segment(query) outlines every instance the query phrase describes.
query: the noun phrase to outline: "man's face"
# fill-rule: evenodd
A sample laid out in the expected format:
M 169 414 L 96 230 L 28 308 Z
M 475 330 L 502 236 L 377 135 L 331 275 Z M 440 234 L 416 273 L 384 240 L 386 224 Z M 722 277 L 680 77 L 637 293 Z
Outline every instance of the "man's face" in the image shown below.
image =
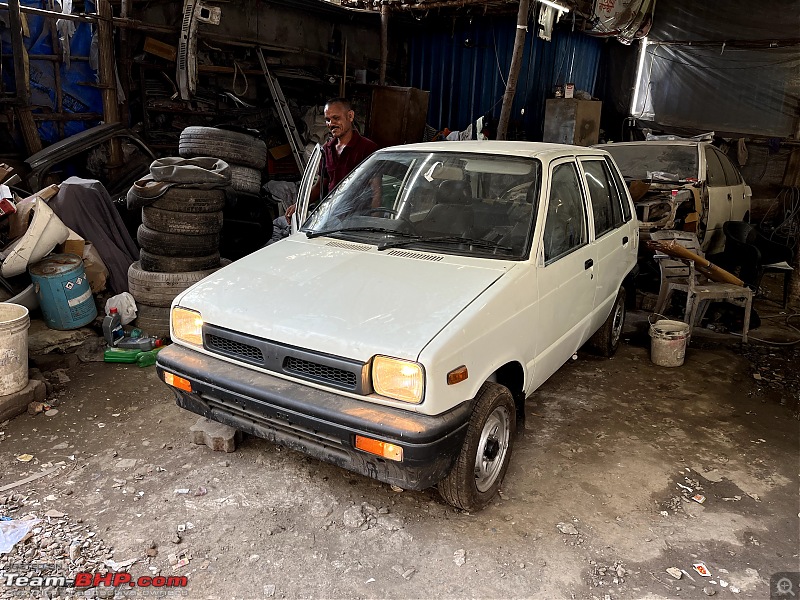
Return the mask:
M 324 112 L 326 123 L 334 138 L 340 138 L 352 129 L 352 125 L 354 118 L 354 111 L 350 110 L 345 110 L 345 107 L 337 103 L 325 105 Z

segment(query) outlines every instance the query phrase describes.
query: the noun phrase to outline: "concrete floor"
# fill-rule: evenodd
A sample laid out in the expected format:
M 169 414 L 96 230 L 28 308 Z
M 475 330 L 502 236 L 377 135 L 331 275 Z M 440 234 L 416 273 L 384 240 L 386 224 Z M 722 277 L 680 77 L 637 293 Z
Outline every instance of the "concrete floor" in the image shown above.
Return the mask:
M 581 353 L 528 399 L 527 414 L 501 494 L 493 505 L 478 514 L 461 513 L 444 504 L 435 492 L 396 492 L 385 485 L 248 437 L 232 455 L 188 443 L 188 430 L 197 417 L 176 407 L 168 389 L 156 379 L 153 368 L 87 362 L 73 367 L 56 416 L 21 416 L 0 427 L 0 488 L 52 465 L 61 467 L 52 474 L 14 489 L 15 517 L 55 509 L 64 513 L 62 524 L 94 531 L 118 562 L 137 558 L 129 570 L 135 575 L 187 575 L 186 598 L 251 599 L 270 597 L 379 598 L 700 598 L 713 593 L 722 598 L 768 598 L 772 573 L 800 570 L 799 432 L 796 389 L 767 386 L 752 377 L 753 367 L 729 336 L 696 334 L 683 367 L 668 370 L 651 364 L 643 314 L 630 318 L 623 347 L 610 361 Z M 167 555 L 186 549 L 191 557 L 189 565 L 173 571 Z M 703 561 L 712 575 L 703 579 L 691 565 Z M 18 544 L 11 559 L 30 548 L 36 539 Z M 678 581 L 665 572 L 670 566 L 686 571 Z M 24 452 L 35 456 L 28 464 L 15 459 Z M 706 496 L 703 504 L 687 499 L 696 493 Z M 194 526 L 178 535 L 176 530 L 188 521 Z M 0 598 L 10 597 L 11 590 L 0 585 Z M 10 507 L 0 495 L 0 516 Z M 146 590 L 126 589 L 126 598 Z

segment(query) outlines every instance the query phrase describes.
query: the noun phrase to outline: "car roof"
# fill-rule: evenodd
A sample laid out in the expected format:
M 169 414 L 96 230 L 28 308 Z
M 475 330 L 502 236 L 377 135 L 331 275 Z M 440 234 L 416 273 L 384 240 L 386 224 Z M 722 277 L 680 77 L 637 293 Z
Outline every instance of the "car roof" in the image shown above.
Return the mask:
M 670 145 L 689 146 L 697 146 L 705 144 L 709 144 L 707 142 L 686 140 L 655 140 L 649 141 L 641 140 L 643 141 L 623 142 L 603 144 L 598 144 L 592 147 L 602 149 L 606 149 L 614 147 L 627 146 L 639 146 L 643 145 L 652 146 L 666 146 Z
M 448 152 L 461 152 L 513 156 L 535 158 L 546 161 L 568 156 L 606 156 L 607 152 L 603 149 L 570 145 L 534 142 L 488 140 L 488 141 L 445 141 L 410 144 L 385 148 L 380 151 L 425 151 Z

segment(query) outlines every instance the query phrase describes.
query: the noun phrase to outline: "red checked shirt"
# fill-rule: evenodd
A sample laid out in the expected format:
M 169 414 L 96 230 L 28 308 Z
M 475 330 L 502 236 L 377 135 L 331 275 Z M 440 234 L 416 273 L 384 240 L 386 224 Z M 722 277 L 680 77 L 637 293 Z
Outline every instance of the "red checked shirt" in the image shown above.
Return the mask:
M 336 153 L 336 137 L 323 144 L 323 166 L 324 192 L 321 197 L 325 196 L 363 160 L 378 149 L 377 145 L 371 140 L 361 135 L 353 128 L 351 141 L 344 147 L 341 153 Z

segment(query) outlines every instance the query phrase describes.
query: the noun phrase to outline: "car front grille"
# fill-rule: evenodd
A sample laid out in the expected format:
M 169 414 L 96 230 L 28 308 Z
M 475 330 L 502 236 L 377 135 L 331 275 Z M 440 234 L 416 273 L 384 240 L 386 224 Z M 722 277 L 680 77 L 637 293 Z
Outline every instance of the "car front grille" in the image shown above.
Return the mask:
M 207 345 L 210 350 L 219 352 L 233 358 L 239 358 L 248 362 L 252 362 L 260 365 L 264 363 L 264 357 L 261 350 L 254 346 L 227 339 L 214 335 L 208 335 L 206 338 Z
M 292 357 L 287 357 L 284 362 L 284 369 L 286 372 L 305 377 L 321 383 L 345 387 L 355 390 L 357 383 L 357 379 L 356 374 L 342 369 Z
M 204 347 L 209 351 L 235 360 L 244 362 L 276 373 L 280 373 L 342 390 L 364 395 L 372 393 L 371 386 L 364 374 L 366 367 L 365 363 L 335 356 L 318 353 L 218 327 L 210 324 L 204 324 Z

